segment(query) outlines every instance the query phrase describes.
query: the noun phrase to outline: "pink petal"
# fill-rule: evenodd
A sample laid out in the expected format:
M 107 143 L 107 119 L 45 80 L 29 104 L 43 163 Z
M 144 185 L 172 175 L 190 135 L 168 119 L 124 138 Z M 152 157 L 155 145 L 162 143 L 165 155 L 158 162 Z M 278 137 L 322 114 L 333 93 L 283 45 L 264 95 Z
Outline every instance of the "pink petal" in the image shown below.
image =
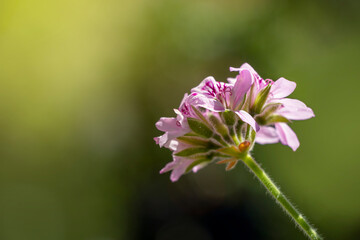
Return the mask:
M 192 171 L 195 173 L 197 172 L 209 164 L 209 162 L 204 162 L 206 163 L 202 163 L 197 165 L 193 167 Z
M 189 96 L 189 100 L 188 103 L 193 106 L 197 106 L 202 107 L 215 112 L 220 112 L 225 111 L 225 108 L 223 104 L 217 100 L 212 97 L 209 97 L 202 94 L 194 94 L 194 93 Z
M 292 93 L 295 89 L 296 87 L 296 83 L 288 80 L 284 78 L 279 78 L 278 80 L 274 82 L 271 88 L 270 93 L 271 93 L 273 98 L 281 98 L 286 97 Z
M 176 166 L 176 162 L 174 161 L 167 163 L 165 167 L 160 170 L 160 174 L 162 174 L 166 172 L 170 171 Z
M 230 71 L 237 71 L 241 72 L 239 71 L 246 69 L 250 71 L 252 73 L 256 73 L 257 76 L 257 72 L 252 68 L 250 64 L 246 63 L 245 63 L 243 64 L 242 64 L 240 68 L 236 68 L 232 67 L 229 68 Z
M 168 135 L 169 133 L 167 132 L 162 135 L 158 137 L 157 136 L 157 140 L 155 140 L 157 144 L 159 144 L 160 147 L 162 147 L 167 143 L 169 139 Z
M 185 172 L 187 167 L 195 160 L 191 159 L 190 159 L 178 157 L 174 157 L 174 162 L 175 160 L 176 164 L 173 168 L 173 170 L 170 176 L 170 180 L 173 182 L 177 181 Z
M 294 152 L 298 148 L 300 144 L 298 139 L 294 131 L 285 123 L 276 123 L 275 126 L 277 132 L 280 140 L 283 145 L 288 145 Z
M 270 144 L 279 142 L 279 138 L 275 128 L 266 126 L 261 126 L 259 131 L 256 134 L 256 142 L 260 144 Z
M 259 126 L 254 119 L 250 114 L 243 110 L 239 110 L 241 111 L 235 111 L 235 113 L 239 116 L 241 120 L 249 124 L 256 132 L 259 131 L 260 127 Z
M 229 70 L 230 72 L 239 71 L 241 70 L 241 67 L 239 68 L 230 67 Z
M 208 86 L 211 86 L 216 89 L 217 83 L 214 77 L 210 76 L 206 78 L 198 85 L 198 86 L 191 89 L 191 92 L 204 93 L 205 93 L 209 90 L 213 90 Z
M 177 119 L 175 118 L 171 118 L 163 117 L 155 124 L 158 130 L 166 132 L 167 131 L 175 131 L 179 128 L 182 126 L 177 126 L 180 124 L 177 124 Z
M 234 110 L 243 100 L 244 96 L 250 88 L 252 84 L 254 81 L 253 77 L 249 70 L 245 70 L 247 69 L 240 71 L 239 75 L 237 76 L 235 84 L 232 90 L 232 94 L 233 104 Z
M 170 146 L 170 141 L 191 131 L 186 120 L 182 113 L 179 110 L 175 109 L 174 110 L 177 115 L 178 116 L 175 118 L 167 118 L 163 117 L 155 124 L 158 129 L 165 132 L 164 134 L 158 137 L 154 138 L 155 142 L 161 147 L 165 146 L 166 147 L 172 149 L 168 146 Z
M 180 104 L 179 108 L 185 103 L 187 98 L 188 98 L 188 93 L 185 93 L 183 98 Z
M 228 83 L 232 85 L 234 85 L 236 81 L 236 78 L 227 78 Z
M 292 99 L 287 98 L 283 99 L 280 99 L 272 102 L 277 102 L 283 104 L 283 106 L 279 108 L 276 112 L 276 113 L 281 115 L 291 120 L 303 120 L 315 117 L 313 110 L 305 105 L 304 103 L 296 99 Z

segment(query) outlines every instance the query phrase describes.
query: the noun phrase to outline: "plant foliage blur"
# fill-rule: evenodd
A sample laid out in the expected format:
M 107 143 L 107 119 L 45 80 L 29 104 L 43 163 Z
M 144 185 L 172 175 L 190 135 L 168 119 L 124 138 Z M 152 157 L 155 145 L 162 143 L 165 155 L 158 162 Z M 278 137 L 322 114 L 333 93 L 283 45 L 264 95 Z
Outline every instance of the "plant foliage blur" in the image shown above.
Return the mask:
M 162 116 L 174 116 L 172 108 L 177 108 L 184 94 L 210 74 L 220 81 L 232 76 L 227 67 L 249 62 L 265 78 L 277 79 L 282 76 L 297 83 L 297 88 L 292 97 L 301 99 L 314 110 L 317 118 L 292 124 L 302 145 L 296 153 L 280 144 L 255 147 L 255 157 L 274 178 L 286 193 L 312 221 L 326 239 L 360 239 L 359 142 L 358 109 L 360 38 L 359 1 L 288 1 L 284 0 L 226 1 L 112 0 L 101 1 L 89 0 L 65 1 L 17 0 L 1 0 L 0 8 L 0 240 L 82 239 L 97 240 L 110 239 L 176 239 L 305 239 L 241 163 L 234 171 L 225 172 L 222 166 L 211 166 L 195 174 L 186 175 L 178 183 L 171 183 L 168 175 L 158 175 L 159 170 L 171 159 L 169 150 L 158 148 L 151 138 L 160 134 L 153 124 Z

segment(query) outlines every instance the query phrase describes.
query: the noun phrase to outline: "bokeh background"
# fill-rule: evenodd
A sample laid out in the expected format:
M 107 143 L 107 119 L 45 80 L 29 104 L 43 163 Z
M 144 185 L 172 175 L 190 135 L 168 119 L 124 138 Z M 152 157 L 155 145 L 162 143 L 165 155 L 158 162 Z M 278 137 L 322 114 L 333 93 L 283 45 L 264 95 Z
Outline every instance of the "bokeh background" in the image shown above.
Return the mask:
M 256 158 L 326 239 L 360 239 L 360 214 L 359 79 L 360 33 L 359 1 L 309 1 L 264 0 L 244 1 L 227 0 L 223 1 L 207 0 L 180 1 L 172 0 L 72 0 L 56 1 L 26 0 L 0 0 L 0 240 L 60 240 L 64 239 L 89 240 L 154 239 L 158 240 L 277 239 L 305 239 L 303 235 L 273 201 L 263 188 L 241 164 L 234 170 L 225 173 L 223 166 L 210 166 L 198 173 L 184 176 L 176 183 L 171 183 L 168 174 L 158 175 L 159 170 L 171 159 L 170 151 L 156 147 L 152 138 L 160 134 L 153 124 L 162 116 L 174 116 L 172 109 L 177 108 L 184 94 L 210 74 L 220 81 L 235 75 L 228 71 L 229 66 L 237 67 L 247 61 L 265 78 L 277 79 L 282 76 L 297 82 L 298 86 L 292 97 L 301 99 L 315 110 L 316 118 L 291 124 L 302 144 L 296 153 L 280 144 L 255 147 Z

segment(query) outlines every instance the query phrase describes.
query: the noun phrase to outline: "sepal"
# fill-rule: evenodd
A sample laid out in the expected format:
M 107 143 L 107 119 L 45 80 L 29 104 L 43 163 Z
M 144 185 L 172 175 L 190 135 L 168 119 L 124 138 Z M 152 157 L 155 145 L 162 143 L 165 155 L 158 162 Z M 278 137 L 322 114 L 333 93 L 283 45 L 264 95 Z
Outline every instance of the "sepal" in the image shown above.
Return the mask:
M 181 151 L 174 154 L 176 156 L 183 157 L 187 157 L 198 154 L 204 153 L 209 151 L 209 149 L 201 147 L 197 147 L 191 148 L 192 147 L 188 148 L 187 148 Z
M 190 145 L 204 147 L 204 148 L 213 149 L 220 148 L 221 146 L 217 144 L 210 140 L 207 140 L 203 139 L 193 136 L 182 136 L 177 138 L 179 141 Z

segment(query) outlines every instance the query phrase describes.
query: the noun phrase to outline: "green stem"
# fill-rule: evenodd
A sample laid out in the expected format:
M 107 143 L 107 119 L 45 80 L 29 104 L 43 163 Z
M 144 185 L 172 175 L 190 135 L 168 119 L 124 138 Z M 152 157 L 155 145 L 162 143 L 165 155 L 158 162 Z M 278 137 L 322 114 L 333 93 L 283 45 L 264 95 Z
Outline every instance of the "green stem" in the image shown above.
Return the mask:
M 286 197 L 279 189 L 266 173 L 253 158 L 249 155 L 248 155 L 242 160 L 256 176 L 271 194 L 279 204 L 285 211 L 295 222 L 304 232 L 310 239 L 314 240 L 318 240 L 322 239 L 315 230 L 309 223 L 306 219 L 292 204 Z

